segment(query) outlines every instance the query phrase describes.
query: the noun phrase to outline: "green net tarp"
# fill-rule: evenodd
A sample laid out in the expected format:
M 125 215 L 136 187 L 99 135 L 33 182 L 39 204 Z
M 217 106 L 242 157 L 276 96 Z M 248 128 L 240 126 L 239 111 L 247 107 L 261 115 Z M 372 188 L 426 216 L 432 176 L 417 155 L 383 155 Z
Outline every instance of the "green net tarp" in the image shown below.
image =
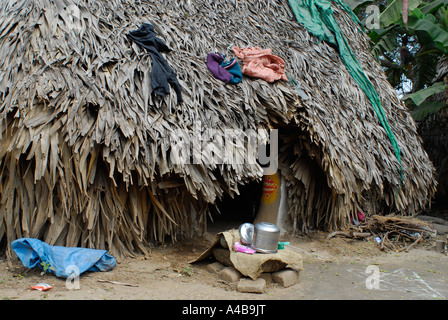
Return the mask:
M 326 41 L 338 47 L 340 56 L 344 64 L 351 75 L 366 95 L 379 118 L 381 124 L 385 130 L 390 141 L 394 149 L 395 155 L 401 165 L 401 156 L 398 144 L 387 120 L 378 95 L 373 85 L 368 78 L 353 53 L 346 39 L 342 33 L 334 17 L 331 5 L 331 0 L 289 0 L 289 4 L 294 15 L 297 21 L 301 24 L 312 34 L 321 40 Z M 349 8 L 339 0 L 334 0 L 347 11 L 355 21 L 360 22 Z

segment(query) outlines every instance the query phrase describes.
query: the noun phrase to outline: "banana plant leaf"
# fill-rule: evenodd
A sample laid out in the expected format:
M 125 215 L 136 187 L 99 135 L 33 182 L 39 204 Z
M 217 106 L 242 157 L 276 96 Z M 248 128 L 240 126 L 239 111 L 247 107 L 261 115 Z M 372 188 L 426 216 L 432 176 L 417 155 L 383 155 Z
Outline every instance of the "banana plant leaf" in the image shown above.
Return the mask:
M 409 15 L 408 26 L 409 28 L 417 32 L 422 32 L 426 33 L 430 36 L 433 41 L 435 46 L 439 49 L 446 54 L 448 54 L 448 30 L 438 23 L 434 16 L 429 14 L 424 16 L 422 19 L 414 15 Z
M 413 110 L 412 109 L 411 114 L 416 121 L 423 121 L 428 115 L 436 113 L 441 109 L 445 107 L 446 107 L 446 105 L 444 101 L 426 101 L 428 102 L 423 102 L 423 103 Z
M 403 15 L 403 0 L 393 0 L 390 4 L 380 15 L 380 23 L 382 27 L 387 27 L 394 23 L 398 23 L 402 19 Z M 418 7 L 422 1 L 420 0 L 408 0 L 408 10 L 411 11 Z
M 424 14 L 431 14 L 435 12 L 443 6 L 447 4 L 448 4 L 448 0 L 439 0 L 427 4 L 421 7 L 420 11 Z
M 446 88 L 445 84 L 442 82 L 438 82 L 425 89 L 420 90 L 414 93 L 403 96 L 402 100 L 404 100 L 411 99 L 414 103 L 415 105 L 420 106 L 426 99 L 435 94 L 437 94 L 443 92 Z

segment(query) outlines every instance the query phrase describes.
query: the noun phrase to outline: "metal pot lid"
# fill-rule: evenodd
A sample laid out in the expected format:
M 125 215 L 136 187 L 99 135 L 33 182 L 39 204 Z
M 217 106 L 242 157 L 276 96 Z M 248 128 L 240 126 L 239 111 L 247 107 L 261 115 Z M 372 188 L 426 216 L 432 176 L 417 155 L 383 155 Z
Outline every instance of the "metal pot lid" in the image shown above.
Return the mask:
M 239 228 L 240 239 L 243 245 L 249 245 L 253 242 L 252 241 L 254 230 L 254 225 L 250 223 L 243 223 Z

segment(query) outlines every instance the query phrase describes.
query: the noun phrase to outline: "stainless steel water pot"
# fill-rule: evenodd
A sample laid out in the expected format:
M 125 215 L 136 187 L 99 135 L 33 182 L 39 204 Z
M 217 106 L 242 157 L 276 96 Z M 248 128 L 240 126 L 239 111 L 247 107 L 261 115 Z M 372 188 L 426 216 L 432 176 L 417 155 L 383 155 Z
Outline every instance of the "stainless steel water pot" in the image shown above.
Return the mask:
M 240 239 L 242 244 L 250 246 L 252 244 L 254 228 L 254 225 L 250 223 L 245 223 L 241 225 L 240 224 L 239 231 Z
M 280 233 L 280 229 L 274 224 L 266 222 L 262 222 L 255 224 L 252 243 L 252 247 L 258 252 L 265 253 L 277 253 L 278 249 L 278 244 Z

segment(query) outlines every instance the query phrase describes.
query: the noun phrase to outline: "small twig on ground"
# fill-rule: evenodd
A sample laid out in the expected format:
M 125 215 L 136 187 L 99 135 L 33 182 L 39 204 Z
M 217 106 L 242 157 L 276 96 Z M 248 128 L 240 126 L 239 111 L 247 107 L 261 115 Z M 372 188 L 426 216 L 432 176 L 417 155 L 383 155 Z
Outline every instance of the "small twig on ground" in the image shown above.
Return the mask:
M 106 280 L 98 279 L 98 282 L 109 283 L 117 285 L 129 286 L 132 287 L 138 287 L 138 285 L 126 283 L 115 281 L 110 280 Z
M 406 252 L 418 243 L 423 237 L 423 231 L 418 238 L 418 239 L 413 242 L 413 243 L 406 247 L 402 248 L 398 250 L 399 252 L 403 251 L 407 251 Z
M 330 233 L 327 237 L 327 239 L 330 239 L 337 236 L 343 236 L 348 238 L 352 238 L 359 239 L 368 237 L 372 235 L 370 232 L 358 232 L 348 231 L 350 232 L 342 231 L 337 231 Z

